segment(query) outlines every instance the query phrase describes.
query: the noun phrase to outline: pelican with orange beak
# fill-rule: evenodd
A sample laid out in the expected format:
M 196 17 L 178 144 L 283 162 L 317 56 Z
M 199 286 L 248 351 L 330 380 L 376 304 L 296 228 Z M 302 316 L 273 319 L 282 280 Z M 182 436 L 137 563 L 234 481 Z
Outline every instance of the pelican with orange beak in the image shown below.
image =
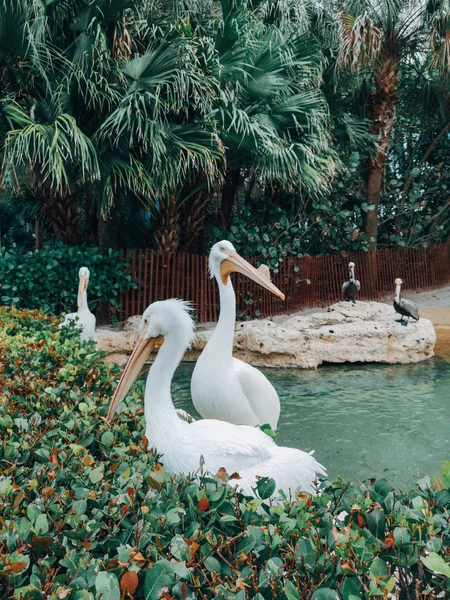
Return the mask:
M 229 484 L 241 489 L 248 495 L 253 495 L 258 477 L 271 477 L 277 482 L 273 500 L 278 501 L 283 497 L 278 492 L 281 488 L 287 495 L 298 489 L 312 493 L 316 492 L 314 482 L 318 474 L 326 475 L 325 470 L 312 455 L 295 448 L 280 447 L 265 433 L 258 428 L 210 419 L 199 420 L 189 423 L 179 418 L 171 397 L 171 384 L 174 373 L 185 352 L 194 339 L 194 324 L 191 317 L 189 304 L 180 300 L 172 299 L 153 303 L 144 312 L 138 339 L 113 396 L 106 419 L 109 423 L 156 345 L 160 348 L 148 373 L 144 398 L 145 434 L 150 446 L 161 456 L 161 462 L 169 473 L 190 475 L 197 473 L 203 469 L 214 474 L 224 467 L 229 474 L 237 472 L 240 478 L 229 479 Z
M 197 362 L 191 379 L 191 391 L 193 403 L 199 414 L 205 419 L 217 419 L 240 425 L 259 425 L 268 424 L 276 430 L 280 412 L 280 402 L 277 392 L 269 381 L 259 370 L 232 356 L 236 313 L 236 299 L 230 275 L 236 272 L 248 277 L 283 300 L 285 296 L 270 280 L 268 267 L 262 264 L 257 270 L 238 254 L 233 245 L 228 241 L 217 242 L 212 248 L 209 257 L 209 266 L 211 277 L 215 277 L 219 288 L 220 302 L 220 313 L 217 326 Z
M 89 309 L 87 301 L 87 290 L 90 274 L 88 267 L 82 267 L 79 271 L 79 282 L 77 303 L 78 308 L 77 312 L 67 314 L 60 326 L 66 326 L 75 320 L 76 324 L 75 326 L 81 329 L 80 338 L 82 340 L 94 339 L 95 333 L 96 319 Z

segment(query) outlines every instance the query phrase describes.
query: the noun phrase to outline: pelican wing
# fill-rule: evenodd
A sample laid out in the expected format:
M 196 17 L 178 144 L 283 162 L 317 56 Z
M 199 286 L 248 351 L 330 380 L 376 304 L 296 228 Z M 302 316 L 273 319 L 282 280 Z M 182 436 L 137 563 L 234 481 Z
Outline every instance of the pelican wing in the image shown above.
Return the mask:
M 258 420 L 261 425 L 268 423 L 273 429 L 277 428 L 280 411 L 280 402 L 277 392 L 267 378 L 256 368 L 238 359 L 233 358 L 233 370 L 236 375 L 253 412 L 257 416 Z
M 346 288 L 349 286 L 350 282 L 351 281 L 346 281 L 342 286 L 342 292 L 345 292 Z
M 359 291 L 361 287 L 361 285 L 359 280 L 354 280 L 354 284 L 355 284 L 358 290 Z
M 272 449 L 276 444 L 272 439 L 257 427 L 247 426 L 238 426 L 222 421 L 209 419 L 192 422 L 189 426 L 189 432 L 196 434 L 190 439 L 195 440 L 196 445 L 203 445 L 199 450 L 199 454 L 207 455 L 211 462 L 210 467 L 219 468 L 223 466 L 232 472 L 247 467 L 258 464 L 270 457 Z
M 419 313 L 417 305 L 411 301 L 407 299 L 401 299 L 399 303 L 409 314 L 411 317 L 417 320 L 419 319 Z

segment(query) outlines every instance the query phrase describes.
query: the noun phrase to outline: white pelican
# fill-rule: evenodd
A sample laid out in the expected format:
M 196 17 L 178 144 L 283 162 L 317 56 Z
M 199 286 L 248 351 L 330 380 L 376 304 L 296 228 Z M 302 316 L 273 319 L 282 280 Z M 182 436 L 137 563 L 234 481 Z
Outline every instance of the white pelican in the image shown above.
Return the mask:
M 346 301 L 352 301 L 355 305 L 355 299 L 360 289 L 360 281 L 356 280 L 354 275 L 355 263 L 351 262 L 350 261 L 349 265 L 349 269 L 350 275 L 349 280 L 344 283 L 342 287 L 342 292 L 344 293 L 344 297 Z
M 86 340 L 93 339 L 95 335 L 96 318 L 89 309 L 87 301 L 87 290 L 90 274 L 88 267 L 82 267 L 79 271 L 79 279 L 78 298 L 77 302 L 78 306 L 78 311 L 75 313 L 70 313 L 66 315 L 60 326 L 67 326 L 72 321 L 76 320 L 76 324 L 75 326 L 81 329 L 80 338 L 82 340 Z
M 236 424 L 253 425 L 270 424 L 271 428 L 276 429 L 280 412 L 280 402 L 277 392 L 269 381 L 259 370 L 232 356 L 236 311 L 236 299 L 230 276 L 231 272 L 238 272 L 248 277 L 284 300 L 284 294 L 270 282 L 267 266 L 263 265 L 256 269 L 241 257 L 229 241 L 217 242 L 212 248 L 209 257 L 209 266 L 211 277 L 215 277 L 219 288 L 220 300 L 220 313 L 217 325 L 211 337 L 199 358 L 194 369 L 191 382 L 191 393 L 194 406 L 202 417 L 218 419 Z
M 132 385 L 155 345 L 159 345 L 159 351 L 148 373 L 144 398 L 145 409 L 146 435 L 150 447 L 155 449 L 162 456 L 161 461 L 168 472 L 178 474 L 194 474 L 198 472 L 202 461 L 205 470 L 213 474 L 223 467 L 230 474 L 237 472 L 241 479 L 231 479 L 229 484 L 241 489 L 248 495 L 252 495 L 258 476 L 273 478 L 277 484 L 276 491 L 282 489 L 287 493 L 299 489 L 313 493 L 316 474 L 326 474 L 324 469 L 312 455 L 297 449 L 277 446 L 272 438 L 256 427 L 231 424 L 223 421 L 207 419 L 189 423 L 179 418 L 172 401 L 170 388 L 173 375 L 186 350 L 194 337 L 194 327 L 188 303 L 174 299 L 156 302 L 148 307 L 142 317 L 140 334 L 113 396 L 107 416 L 107 422 L 112 419 L 118 407 Z
M 396 278 L 395 282 L 396 290 L 395 297 L 393 305 L 396 312 L 402 315 L 400 321 L 401 323 L 406 325 L 403 320 L 404 315 L 408 317 L 408 323 L 410 317 L 417 321 L 419 320 L 419 313 L 417 305 L 411 301 L 406 299 L 401 299 L 400 295 L 402 283 L 402 279 Z

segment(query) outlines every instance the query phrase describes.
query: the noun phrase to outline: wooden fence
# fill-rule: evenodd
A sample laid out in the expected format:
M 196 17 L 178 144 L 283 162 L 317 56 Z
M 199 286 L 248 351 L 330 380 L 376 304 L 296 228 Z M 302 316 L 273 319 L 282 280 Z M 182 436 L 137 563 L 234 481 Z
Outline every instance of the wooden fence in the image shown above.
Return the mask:
M 385 249 L 369 252 L 350 252 L 347 256 L 333 255 L 297 258 L 285 257 L 277 273 L 272 273 L 272 280 L 286 295 L 285 303 L 250 280 L 237 274 L 232 275 L 237 301 L 237 313 L 239 318 L 269 316 L 295 311 L 304 308 L 326 306 L 342 299 L 341 284 L 348 279 L 348 263 L 352 261 L 356 263 L 355 276 L 361 283 L 360 299 L 376 299 L 388 295 L 393 295 L 395 277 L 402 277 L 404 292 L 438 288 L 450 284 L 450 244 L 433 245 L 425 249 Z M 120 309 L 114 316 L 109 307 L 103 307 L 98 316 L 101 322 L 107 322 L 113 318 L 122 321 L 131 316 L 142 313 L 153 301 L 176 297 L 194 302 L 198 322 L 217 321 L 219 309 L 219 296 L 216 281 L 210 279 L 207 266 L 207 257 L 183 253 L 160 253 L 147 249 L 126 251 L 123 260 L 130 265 L 130 272 L 136 287 L 119 297 Z M 257 266 L 258 258 L 248 258 L 249 262 Z

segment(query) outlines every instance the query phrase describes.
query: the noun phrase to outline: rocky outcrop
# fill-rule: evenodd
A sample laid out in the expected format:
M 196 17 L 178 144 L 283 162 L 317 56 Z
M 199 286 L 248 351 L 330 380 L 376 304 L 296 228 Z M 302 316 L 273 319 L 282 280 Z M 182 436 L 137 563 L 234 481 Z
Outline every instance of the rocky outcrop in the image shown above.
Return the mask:
M 399 317 L 391 305 L 374 302 L 358 302 L 354 305 L 346 302 L 340 302 L 329 307 L 328 311 L 289 317 L 278 324 L 268 319 L 237 323 L 234 344 L 234 355 L 256 366 L 313 368 L 325 363 L 363 362 L 406 363 L 418 362 L 432 357 L 436 336 L 431 321 L 424 319 L 404 325 L 398 322 Z M 104 328 L 98 328 L 97 339 L 99 348 L 107 352 L 107 361 L 124 362 L 132 349 L 139 330 L 140 317 L 131 317 L 121 331 Z M 214 325 L 199 328 L 194 346 L 186 358 L 196 358 L 207 342 Z

